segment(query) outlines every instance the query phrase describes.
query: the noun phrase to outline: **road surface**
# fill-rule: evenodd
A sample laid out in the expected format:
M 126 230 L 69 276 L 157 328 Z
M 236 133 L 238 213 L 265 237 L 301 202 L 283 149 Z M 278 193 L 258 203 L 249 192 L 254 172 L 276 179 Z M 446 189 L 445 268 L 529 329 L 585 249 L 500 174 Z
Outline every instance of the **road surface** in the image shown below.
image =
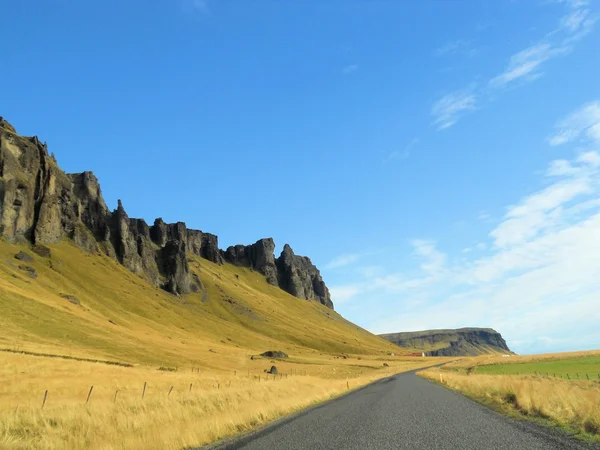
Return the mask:
M 405 373 L 381 380 L 355 392 L 276 423 L 264 429 L 232 442 L 215 447 L 221 450 L 243 449 L 248 450 L 319 450 L 332 449 L 355 450 L 385 450 L 400 449 L 423 450 L 435 449 L 462 450 L 568 450 L 598 448 L 594 446 L 582 444 L 559 433 L 531 423 L 507 418 L 459 394 L 423 379 L 412 373 Z

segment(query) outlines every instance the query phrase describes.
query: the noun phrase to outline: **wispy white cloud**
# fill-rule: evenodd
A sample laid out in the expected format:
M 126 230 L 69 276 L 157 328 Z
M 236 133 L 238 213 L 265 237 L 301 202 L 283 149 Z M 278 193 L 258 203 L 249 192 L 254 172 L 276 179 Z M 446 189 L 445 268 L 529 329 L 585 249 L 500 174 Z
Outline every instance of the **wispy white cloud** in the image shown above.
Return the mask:
M 477 216 L 477 219 L 481 221 L 486 221 L 490 219 L 491 217 L 491 215 L 486 211 L 480 211 Z
M 542 42 L 534 45 L 513 55 L 510 59 L 509 63 L 504 72 L 492 78 L 489 82 L 490 86 L 495 87 L 502 87 L 517 80 L 531 81 L 539 77 L 542 73 L 540 69 L 543 63 L 555 56 L 566 51 L 564 48 L 557 48 L 546 42 Z
M 600 101 L 594 101 L 584 105 L 557 124 L 555 133 L 549 139 L 550 144 L 554 146 L 561 145 L 574 140 L 582 138 L 600 142 Z
M 552 31 L 540 42 L 516 53 L 511 57 L 505 70 L 490 80 L 489 85 L 494 88 L 504 87 L 518 81 L 525 82 L 534 80 L 543 74 L 541 67 L 548 61 L 556 57 L 566 55 L 573 50 L 573 44 L 591 32 L 596 21 L 592 14 L 586 1 L 566 1 L 559 3 L 564 3 L 569 9 L 559 20 L 558 27 Z
M 437 48 L 434 52 L 434 56 L 439 57 L 451 56 L 456 55 L 460 55 L 469 57 L 473 57 L 478 54 L 478 50 L 474 46 L 472 42 L 464 39 L 457 40 L 448 42 Z
M 360 67 L 356 64 L 351 64 L 346 66 L 342 69 L 342 73 L 346 75 L 356 72 L 359 68 Z
M 498 329 L 516 350 L 522 352 L 546 349 L 572 349 L 600 347 L 600 310 L 597 306 L 600 291 L 600 136 L 590 130 L 597 122 L 593 102 L 582 106 L 557 125 L 557 133 L 572 129 L 560 143 L 577 142 L 587 148 L 568 159 L 558 159 L 549 163 L 543 176 L 544 186 L 524 196 L 506 209 L 506 214 L 489 229 L 489 239 L 456 251 L 454 255 L 443 251 L 431 240 L 416 240 L 412 242 L 415 271 L 390 272 L 386 275 L 379 274 L 354 285 L 360 292 L 361 302 L 381 305 L 381 314 L 366 325 L 373 332 L 382 332 L 466 326 L 488 326 Z
M 195 14 L 206 15 L 210 14 L 210 8 L 209 6 L 210 0 L 181 0 L 181 6 L 184 12 L 191 14 Z
M 502 89 L 527 84 L 543 76 L 546 63 L 551 60 L 571 53 L 579 40 L 591 33 L 598 19 L 589 7 L 589 2 L 581 0 L 554 0 L 550 3 L 561 3 L 568 9 L 560 18 L 555 29 L 543 36 L 536 43 L 518 51 L 509 57 L 505 68 L 499 73 L 489 78 L 485 84 L 477 91 L 469 90 L 461 90 L 445 95 L 433 105 L 432 114 L 435 118 L 434 123 L 438 130 L 444 130 L 456 124 L 463 114 L 479 108 L 481 100 L 493 96 Z M 447 47 L 441 47 L 438 53 L 445 54 L 461 44 L 449 43 Z
M 465 89 L 446 94 L 432 106 L 431 114 L 434 118 L 434 124 L 438 130 L 446 129 L 454 125 L 464 113 L 477 109 L 477 99 L 473 90 L 469 89 Z
M 347 266 L 355 263 L 360 259 L 360 255 L 356 254 L 343 254 L 345 255 L 340 255 L 331 260 L 325 267 L 327 269 L 335 269 Z
M 400 150 L 396 150 L 392 152 L 385 158 L 384 162 L 386 163 L 394 161 L 402 161 L 407 159 L 410 157 L 412 149 L 419 143 L 419 138 L 413 138 L 404 148 Z
M 346 302 L 352 299 L 358 295 L 362 292 L 361 286 L 357 285 L 346 285 L 344 286 L 334 286 L 330 288 L 330 292 L 331 296 L 333 302 L 338 304 Z

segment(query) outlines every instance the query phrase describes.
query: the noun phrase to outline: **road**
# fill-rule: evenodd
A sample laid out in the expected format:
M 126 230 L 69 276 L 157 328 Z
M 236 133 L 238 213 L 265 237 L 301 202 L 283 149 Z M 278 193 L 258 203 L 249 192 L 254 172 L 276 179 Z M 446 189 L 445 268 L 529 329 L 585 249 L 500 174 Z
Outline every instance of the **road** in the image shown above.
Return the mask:
M 423 450 L 427 449 L 496 450 L 568 450 L 598 448 L 580 443 L 561 434 L 532 423 L 507 418 L 457 393 L 423 379 L 411 372 L 384 379 L 350 394 L 278 422 L 264 429 L 232 442 L 214 448 L 221 450 L 243 449 L 248 450 L 303 450 L 312 449 L 375 450 L 400 449 Z

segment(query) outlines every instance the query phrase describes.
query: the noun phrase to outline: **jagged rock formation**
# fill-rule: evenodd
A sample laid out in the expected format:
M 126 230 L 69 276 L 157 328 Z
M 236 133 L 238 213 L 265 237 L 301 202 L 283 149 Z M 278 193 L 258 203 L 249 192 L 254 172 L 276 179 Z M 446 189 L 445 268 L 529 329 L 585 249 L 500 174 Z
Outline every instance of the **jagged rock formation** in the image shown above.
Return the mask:
M 239 266 L 249 267 L 263 274 L 269 283 L 274 285 L 278 285 L 277 269 L 274 255 L 275 243 L 270 237 L 265 239 L 261 239 L 254 244 L 247 246 L 241 245 L 231 246 L 225 251 L 224 256 L 226 261 Z
M 29 138 L 18 135 L 13 127 L 0 116 L 0 235 L 13 242 L 30 243 L 39 248 L 45 243 L 54 243 L 66 238 L 70 239 L 78 246 L 90 252 L 101 252 L 116 259 L 129 270 L 175 294 L 185 294 L 202 289 L 200 280 L 190 272 L 186 254 L 193 254 L 218 264 L 226 262 L 251 268 L 263 274 L 269 283 L 280 287 L 298 298 L 318 301 L 333 309 L 328 291 L 318 271 L 308 258 L 295 256 L 287 244 L 280 258 L 276 260 L 273 253 L 275 245 L 272 239 L 262 239 L 252 245 L 230 247 L 224 252 L 218 248 L 218 236 L 189 228 L 182 222 L 167 224 L 159 217 L 151 227 L 142 219 L 129 218 L 120 199 L 117 209 L 111 212 L 104 202 L 98 180 L 92 172 L 66 174 L 59 167 L 53 155 L 49 155 L 46 143 L 42 144 L 36 136 Z
M 290 246 L 286 243 L 280 256 L 276 262 L 278 273 L 279 286 L 286 291 L 299 298 L 310 300 L 316 300 L 333 310 L 333 304 L 331 300 L 329 291 L 322 278 L 318 269 L 312 264 L 311 260 L 307 257 L 295 255 Z
M 225 251 L 224 256 L 225 261 L 237 265 L 251 268 L 265 275 L 268 282 L 301 299 L 317 301 L 333 310 L 333 304 L 331 300 L 329 291 L 322 278 L 318 269 L 314 266 L 309 258 L 295 255 L 290 246 L 286 243 L 279 258 L 275 259 L 274 252 L 275 244 L 271 238 L 259 240 L 254 244 L 248 246 L 238 245 L 230 247 Z
M 492 329 L 486 328 L 463 328 L 455 330 L 430 330 L 415 332 L 407 332 L 384 334 L 379 335 L 383 338 L 401 347 L 407 347 L 422 350 L 428 356 L 474 356 L 494 352 L 507 353 L 511 352 L 501 334 Z

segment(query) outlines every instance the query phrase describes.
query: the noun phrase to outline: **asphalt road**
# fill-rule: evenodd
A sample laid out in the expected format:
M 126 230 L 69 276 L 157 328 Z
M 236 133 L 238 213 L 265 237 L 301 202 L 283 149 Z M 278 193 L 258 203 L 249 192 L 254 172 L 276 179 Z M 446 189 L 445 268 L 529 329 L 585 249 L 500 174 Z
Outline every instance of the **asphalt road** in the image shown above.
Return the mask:
M 377 382 L 355 392 L 276 423 L 262 430 L 216 448 L 223 450 L 243 449 L 250 450 L 268 449 L 283 450 L 331 449 L 360 450 L 411 449 L 416 450 L 435 449 L 494 450 L 498 449 L 515 450 L 566 450 L 598 448 L 580 443 L 557 432 L 532 423 L 507 418 L 459 394 L 423 379 L 411 373 L 397 375 Z

